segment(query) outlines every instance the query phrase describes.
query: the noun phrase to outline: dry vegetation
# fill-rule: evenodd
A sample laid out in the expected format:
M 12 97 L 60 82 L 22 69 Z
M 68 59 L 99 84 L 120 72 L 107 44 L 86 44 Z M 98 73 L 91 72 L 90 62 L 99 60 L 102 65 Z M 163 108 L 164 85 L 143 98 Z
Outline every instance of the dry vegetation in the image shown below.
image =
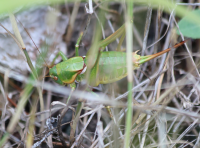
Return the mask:
M 125 137 L 128 91 L 127 84 L 128 86 L 127 77 L 121 80 L 110 84 L 102 85 L 94 88 L 88 87 L 86 90 L 85 81 L 79 83 L 73 92 L 69 85 L 61 86 L 53 81 L 49 78 L 42 79 L 48 72 L 48 68 L 44 68 L 45 64 L 40 53 L 39 53 L 25 30 L 29 32 L 31 37 L 43 54 L 49 66 L 59 50 L 62 50 L 68 58 L 75 56 L 75 45 L 81 32 L 85 33 L 80 44 L 79 53 L 81 56 L 86 55 L 92 44 L 96 30 L 100 30 L 102 39 L 107 37 L 125 23 L 126 9 L 124 3 L 114 2 L 105 3 L 93 2 L 93 6 L 94 13 L 90 14 L 85 11 L 85 2 L 66 3 L 62 5 L 40 6 L 35 6 L 28 9 L 19 11 L 15 14 L 20 32 L 32 63 L 37 68 L 38 74 L 38 81 L 32 81 L 30 68 L 25 59 L 23 53 L 8 32 L 1 28 L 0 33 L 0 100 L 0 145 L 6 147 L 32 147 L 53 147 L 57 148 L 66 147 L 82 147 L 86 148 L 101 147 L 124 147 Z M 200 147 L 199 117 L 199 99 L 200 95 L 199 52 L 200 44 L 199 40 L 190 39 L 186 44 L 144 64 L 138 70 L 134 70 L 133 78 L 132 97 L 132 114 L 130 136 L 130 147 L 160 147 L 164 148 L 173 147 Z M 176 34 L 177 22 L 182 18 L 175 16 L 174 9 L 167 9 L 162 6 L 148 5 L 143 2 L 134 3 L 133 14 L 133 51 L 138 51 L 138 55 L 148 55 L 156 53 L 174 45 L 184 39 L 184 37 Z M 2 25 L 13 33 L 10 20 L 7 16 L 0 20 Z M 108 45 L 105 50 L 111 51 L 116 50 L 120 38 L 117 38 L 114 42 Z M 187 4 L 184 9 L 198 9 L 198 7 Z M 124 40 L 120 50 L 126 52 L 126 43 Z M 61 62 L 61 58 L 58 58 L 54 64 Z M 69 102 L 66 101 L 71 93 L 71 98 Z M 100 28 L 96 28 L 97 24 L 100 24 Z M 196 2 L 192 0 L 189 2 Z

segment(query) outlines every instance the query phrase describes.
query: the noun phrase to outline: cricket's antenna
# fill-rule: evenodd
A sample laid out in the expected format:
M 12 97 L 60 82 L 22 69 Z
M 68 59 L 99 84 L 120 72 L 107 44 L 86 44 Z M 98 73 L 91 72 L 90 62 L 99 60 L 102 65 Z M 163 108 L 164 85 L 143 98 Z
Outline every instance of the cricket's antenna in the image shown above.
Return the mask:
M 22 21 L 19 21 L 16 17 L 16 19 L 21 25 L 24 29 L 32 41 L 36 48 L 40 54 L 42 58 L 45 63 L 45 65 L 49 68 L 50 68 L 46 62 L 43 56 L 36 45 L 31 36 L 27 30 L 23 25 L 21 22 Z

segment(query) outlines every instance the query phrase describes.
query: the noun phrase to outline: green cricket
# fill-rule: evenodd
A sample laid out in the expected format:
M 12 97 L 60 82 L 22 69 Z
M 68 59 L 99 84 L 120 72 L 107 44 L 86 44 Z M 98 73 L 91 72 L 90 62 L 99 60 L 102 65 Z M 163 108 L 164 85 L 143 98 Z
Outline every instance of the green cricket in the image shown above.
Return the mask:
M 91 86 L 97 86 L 100 84 L 106 84 L 114 82 L 119 80 L 127 76 L 127 68 L 126 53 L 124 52 L 116 51 L 112 51 L 104 52 L 102 51 L 106 46 L 112 42 L 117 38 L 122 35 L 125 31 L 125 25 L 123 25 L 115 32 L 104 40 L 100 41 L 99 46 L 98 46 L 100 50 L 99 51 L 98 56 L 96 56 L 96 60 L 93 65 L 91 69 L 90 76 L 88 84 Z M 80 79 L 83 78 L 88 66 L 88 56 L 84 57 L 78 56 L 68 59 L 67 58 L 62 52 L 57 53 L 62 57 L 63 62 L 61 62 L 57 64 L 52 68 L 50 68 L 49 73 L 50 77 L 57 83 L 61 85 L 71 84 L 75 82 L 75 81 L 80 82 Z M 134 52 L 132 53 L 133 59 L 133 70 L 139 68 L 141 64 L 142 64 L 165 53 L 170 51 L 172 48 L 176 48 L 180 46 L 186 42 L 188 40 L 185 40 L 165 50 L 155 54 L 146 56 L 141 56 L 136 53 L 138 52 Z

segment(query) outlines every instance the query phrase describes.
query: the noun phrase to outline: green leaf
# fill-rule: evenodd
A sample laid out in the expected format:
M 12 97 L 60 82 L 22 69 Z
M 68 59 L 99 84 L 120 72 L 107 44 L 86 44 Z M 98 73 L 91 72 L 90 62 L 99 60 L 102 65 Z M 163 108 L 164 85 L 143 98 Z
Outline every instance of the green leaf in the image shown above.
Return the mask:
M 195 21 L 192 19 L 190 18 L 193 18 L 195 15 L 197 19 L 198 18 L 199 21 L 200 19 L 200 9 L 196 9 L 198 10 L 195 10 L 190 13 L 181 19 L 179 23 L 178 24 L 180 30 L 182 34 L 186 37 L 187 37 L 195 39 L 200 38 L 200 23 L 197 23 L 197 21 Z M 177 30 L 177 34 L 181 35 L 180 34 L 180 33 L 178 29 Z

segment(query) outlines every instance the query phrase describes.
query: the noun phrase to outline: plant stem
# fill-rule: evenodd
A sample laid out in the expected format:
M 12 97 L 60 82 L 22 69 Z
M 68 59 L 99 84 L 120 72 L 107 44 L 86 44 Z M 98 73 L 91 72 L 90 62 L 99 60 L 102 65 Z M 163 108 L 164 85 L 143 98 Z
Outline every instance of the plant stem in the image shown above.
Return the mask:
M 127 5 L 126 22 L 126 35 L 127 41 L 126 39 L 127 53 L 127 65 L 128 77 L 127 75 L 128 83 L 128 92 L 129 90 L 128 97 L 128 103 L 127 101 L 128 110 L 126 116 L 126 127 L 125 134 L 124 147 L 127 148 L 129 147 L 130 143 L 130 134 L 131 128 L 132 122 L 131 124 L 132 118 L 132 91 L 131 91 L 133 84 L 132 85 L 133 81 L 132 75 L 133 77 L 132 64 L 132 51 L 133 47 L 132 40 L 133 42 L 132 28 L 133 30 L 132 23 L 130 21 L 133 17 L 133 1 L 127 1 Z

